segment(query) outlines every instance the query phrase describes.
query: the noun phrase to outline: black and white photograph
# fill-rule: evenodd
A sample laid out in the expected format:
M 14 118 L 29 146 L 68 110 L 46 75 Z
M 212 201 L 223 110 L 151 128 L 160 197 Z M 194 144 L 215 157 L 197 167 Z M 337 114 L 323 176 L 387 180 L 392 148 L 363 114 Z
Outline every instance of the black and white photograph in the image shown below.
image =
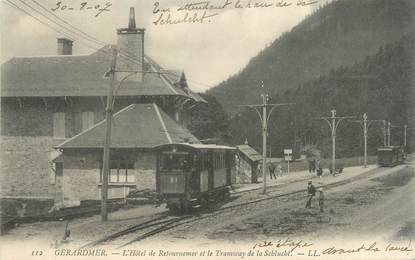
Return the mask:
M 72 259 L 415 259 L 415 0 L 0 0 L 0 113 L 0 260 Z

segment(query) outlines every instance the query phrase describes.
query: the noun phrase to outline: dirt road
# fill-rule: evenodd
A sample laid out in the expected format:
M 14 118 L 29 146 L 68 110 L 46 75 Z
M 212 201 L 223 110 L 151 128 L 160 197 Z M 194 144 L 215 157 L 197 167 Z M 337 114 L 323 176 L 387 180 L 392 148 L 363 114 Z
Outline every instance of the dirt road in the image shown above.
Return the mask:
M 392 169 L 380 170 L 378 174 L 367 179 L 331 189 L 325 190 L 325 211 L 320 213 L 315 199 L 313 209 L 305 209 L 305 199 L 304 195 L 291 196 L 277 200 L 268 201 L 222 214 L 214 218 L 210 218 L 188 226 L 184 226 L 170 232 L 164 233 L 162 239 L 173 244 L 179 241 L 191 241 L 200 246 L 213 246 L 219 244 L 226 244 L 255 246 L 255 241 L 275 241 L 289 239 L 293 241 L 305 241 L 309 243 L 325 245 L 339 245 L 364 243 L 367 248 L 373 243 L 385 250 L 389 243 L 396 243 L 401 246 L 409 245 L 411 240 L 415 240 L 415 200 L 413 195 L 415 191 L 415 173 L 413 167 L 407 166 L 398 171 L 393 171 Z M 414 257 L 413 245 L 411 251 L 403 253 L 408 257 Z
M 205 248 L 235 247 L 239 250 L 236 258 L 240 258 L 249 250 L 259 248 L 271 256 L 297 252 L 298 256 L 311 253 L 299 250 L 294 244 L 304 243 L 312 246 L 316 254 L 321 254 L 327 250 L 333 257 L 339 255 L 340 250 L 372 250 L 377 249 L 385 251 L 395 250 L 391 256 L 397 259 L 401 257 L 415 258 L 414 247 L 410 241 L 415 239 L 415 179 L 414 164 L 380 169 L 362 179 L 341 186 L 325 189 L 325 208 L 323 213 L 319 211 L 316 198 L 313 202 L 313 208 L 305 209 L 305 194 L 295 194 L 227 210 L 217 215 L 185 224 L 129 246 L 128 249 L 141 250 L 152 248 L 161 249 L 187 248 L 198 250 Z M 133 211 L 119 211 L 123 216 L 122 220 L 97 225 L 92 223 L 100 223 L 93 219 L 79 220 L 71 224 L 73 242 L 54 248 L 78 247 L 80 243 L 93 240 L 115 231 L 134 222 L 142 222 L 151 215 L 135 218 Z M 17 229 L 6 236 L 9 240 L 24 240 L 28 242 L 35 241 L 46 234 L 50 237 L 49 244 L 60 237 L 64 223 L 51 222 L 31 224 Z M 244 194 L 228 203 L 238 203 L 263 196 L 255 192 Z M 307 184 L 303 183 L 290 184 L 273 191 L 280 192 L 284 189 L 297 189 Z M 288 251 L 274 251 L 276 243 L 283 244 Z M 365 258 L 386 259 L 376 254 L 362 257 Z M 411 251 L 402 251 L 406 245 Z M 160 209 L 158 215 L 166 210 Z M 129 212 L 131 218 L 125 216 Z M 122 254 L 124 251 L 114 251 Z

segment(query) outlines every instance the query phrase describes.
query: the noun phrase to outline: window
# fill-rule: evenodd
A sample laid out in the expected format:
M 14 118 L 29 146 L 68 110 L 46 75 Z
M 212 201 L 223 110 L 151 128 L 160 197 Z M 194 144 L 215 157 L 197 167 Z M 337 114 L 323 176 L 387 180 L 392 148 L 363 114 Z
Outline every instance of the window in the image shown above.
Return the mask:
M 65 138 L 65 113 L 61 112 L 57 112 L 53 114 L 53 137 L 56 138 Z
M 110 165 L 110 169 L 108 179 L 109 183 L 133 183 L 135 182 L 135 178 L 134 171 L 131 170 L 134 169 L 134 163 L 128 161 L 120 160 L 111 160 Z M 102 168 L 101 166 L 100 176 L 100 180 L 102 183 Z
M 208 154 L 206 152 L 202 152 L 201 155 L 201 170 L 203 171 L 208 170 Z
M 224 153 L 216 153 L 214 154 L 213 163 L 214 169 L 219 169 L 226 168 L 226 164 L 225 155 Z
M 88 112 L 82 112 L 82 131 L 84 131 L 90 128 L 94 125 L 94 112 L 90 111 L 86 111 Z
M 171 171 L 178 170 L 180 171 L 185 170 L 189 170 L 192 164 L 191 158 L 187 152 L 165 152 L 161 155 L 160 164 L 160 170 L 167 171 Z
M 175 121 L 178 122 L 179 122 L 179 118 L 180 120 L 179 116 L 179 112 L 177 111 L 176 110 L 174 114 L 175 116 Z

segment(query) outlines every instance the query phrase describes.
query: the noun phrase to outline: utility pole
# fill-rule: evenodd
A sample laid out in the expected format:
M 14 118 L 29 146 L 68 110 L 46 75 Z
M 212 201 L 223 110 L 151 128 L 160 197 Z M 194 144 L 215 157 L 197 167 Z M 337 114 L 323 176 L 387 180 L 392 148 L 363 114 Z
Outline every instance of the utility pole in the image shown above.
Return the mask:
M 336 110 L 332 108 L 331 113 L 331 117 L 325 117 L 315 118 L 317 119 L 321 119 L 327 122 L 331 130 L 332 144 L 332 162 L 331 167 L 332 173 L 334 176 L 335 172 L 335 159 L 336 139 L 336 133 L 339 123 L 345 119 L 356 118 L 353 116 L 336 117 Z
M 407 140 L 407 134 L 408 126 L 406 124 L 403 126 L 396 126 L 392 125 L 389 127 L 394 128 L 403 128 L 403 145 L 406 150 Z
M 406 124 L 404 126 L 404 147 L 406 150 L 407 142 L 407 130 L 408 128 Z
M 390 146 L 391 144 L 391 123 L 389 120 L 387 123 L 387 146 Z
M 262 108 L 262 129 L 263 145 L 263 149 L 262 154 L 263 152 L 262 161 L 262 165 L 263 185 L 263 192 L 265 195 L 266 191 L 266 155 L 267 155 L 266 151 L 267 145 L 266 146 L 267 138 L 267 105 L 266 105 L 268 101 L 268 94 L 265 94 L 265 90 L 264 90 L 263 81 L 262 83 L 262 89 L 263 87 L 264 92 L 261 96 L 263 101 Z
M 117 50 L 115 46 L 111 46 L 112 56 L 110 68 L 109 73 L 110 78 L 110 82 L 108 88 L 107 100 L 106 109 L 106 132 L 104 148 L 103 157 L 102 181 L 101 194 L 101 221 L 107 221 L 108 217 L 107 207 L 108 191 L 109 162 L 110 158 L 111 129 L 112 122 L 113 106 L 113 91 L 115 75 L 115 70 L 117 54 Z
M 357 120 L 352 122 L 356 122 L 361 123 L 363 129 L 364 141 L 364 168 L 368 167 L 367 166 L 367 146 L 368 128 L 369 128 L 371 123 L 374 122 L 385 121 L 383 120 L 370 120 L 366 119 L 368 118 L 366 113 L 364 113 L 363 116 L 363 120 Z
M 364 168 L 368 167 L 367 166 L 367 133 L 368 131 L 367 126 L 368 128 L 367 123 L 367 115 L 365 112 L 363 115 L 363 123 L 364 139 Z
M 266 92 L 265 94 L 265 89 L 262 81 L 261 86 L 264 92 L 261 94 L 262 100 L 262 104 L 246 105 L 240 105 L 240 107 L 244 107 L 253 108 L 257 113 L 261 121 L 262 125 L 262 165 L 263 187 L 263 192 L 265 195 L 266 191 L 266 166 L 267 144 L 267 132 L 269 117 L 276 107 L 281 106 L 294 104 L 292 103 L 269 104 L 268 103 L 269 96 Z M 272 108 L 267 113 L 267 109 L 268 106 Z M 262 108 L 262 116 L 259 109 L 260 108 Z
M 386 146 L 387 146 L 387 140 L 386 125 L 386 120 L 382 120 L 383 122 L 383 131 L 382 129 L 383 137 L 383 145 Z

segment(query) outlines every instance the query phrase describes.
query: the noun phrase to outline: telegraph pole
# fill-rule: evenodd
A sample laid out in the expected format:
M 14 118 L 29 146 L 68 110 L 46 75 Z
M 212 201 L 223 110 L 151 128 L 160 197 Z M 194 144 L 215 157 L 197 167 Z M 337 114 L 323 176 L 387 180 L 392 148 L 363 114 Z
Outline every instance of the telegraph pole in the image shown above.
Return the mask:
M 269 94 L 265 93 L 265 89 L 262 81 L 261 86 L 264 92 L 261 94 L 262 100 L 262 104 L 246 105 L 240 105 L 240 107 L 244 107 L 253 108 L 257 113 L 261 121 L 262 125 L 262 165 L 263 187 L 263 192 L 265 195 L 266 191 L 266 166 L 267 144 L 267 131 L 269 118 L 274 109 L 279 106 L 290 105 L 295 104 L 293 103 L 286 103 L 272 104 L 268 104 Z M 268 113 L 267 109 L 268 105 L 271 108 Z M 259 109 L 260 108 L 262 108 L 262 115 Z
M 108 191 L 109 162 L 110 156 L 111 129 L 112 118 L 113 110 L 113 93 L 115 74 L 115 70 L 117 54 L 117 50 L 115 46 L 111 46 L 112 56 L 110 68 L 109 73 L 110 79 L 110 83 L 108 87 L 107 101 L 106 110 L 106 134 L 104 147 L 103 158 L 102 180 L 101 195 L 101 221 L 107 221 L 108 217 L 107 207 Z
M 263 101 L 262 108 L 262 129 L 263 145 L 263 149 L 262 153 L 263 153 L 262 165 L 263 185 L 263 192 L 265 195 L 266 191 L 266 158 L 267 152 L 266 154 L 267 143 L 266 145 L 267 139 L 267 108 L 268 94 L 265 94 L 265 89 L 264 92 L 261 96 L 262 96 Z M 262 88 L 264 89 L 263 83 L 262 81 Z
M 408 126 L 406 124 L 403 126 L 396 126 L 392 125 L 389 127 L 394 128 L 403 128 L 403 145 L 406 150 L 407 140 L 407 134 Z
M 406 124 L 404 126 L 404 146 L 406 150 L 407 142 L 407 130 L 408 128 Z
M 368 118 L 366 113 L 364 113 L 363 116 L 363 120 L 358 120 L 353 122 L 358 122 L 362 124 L 364 139 L 364 168 L 368 167 L 367 166 L 367 145 L 368 129 L 371 123 L 380 121 L 382 120 L 370 120 L 366 119 Z
M 387 146 L 390 146 L 391 144 L 391 123 L 389 120 L 387 123 Z
M 336 110 L 332 108 L 331 113 L 331 117 L 325 117 L 315 118 L 317 119 L 321 119 L 327 122 L 331 130 L 332 144 L 332 164 L 331 166 L 333 177 L 335 173 L 335 159 L 336 139 L 336 133 L 339 123 L 345 119 L 356 118 L 353 116 L 336 117 Z
M 368 133 L 367 128 L 367 115 L 365 112 L 363 115 L 363 123 L 364 127 L 363 125 L 364 137 L 364 168 L 368 167 L 367 166 L 367 131 Z

